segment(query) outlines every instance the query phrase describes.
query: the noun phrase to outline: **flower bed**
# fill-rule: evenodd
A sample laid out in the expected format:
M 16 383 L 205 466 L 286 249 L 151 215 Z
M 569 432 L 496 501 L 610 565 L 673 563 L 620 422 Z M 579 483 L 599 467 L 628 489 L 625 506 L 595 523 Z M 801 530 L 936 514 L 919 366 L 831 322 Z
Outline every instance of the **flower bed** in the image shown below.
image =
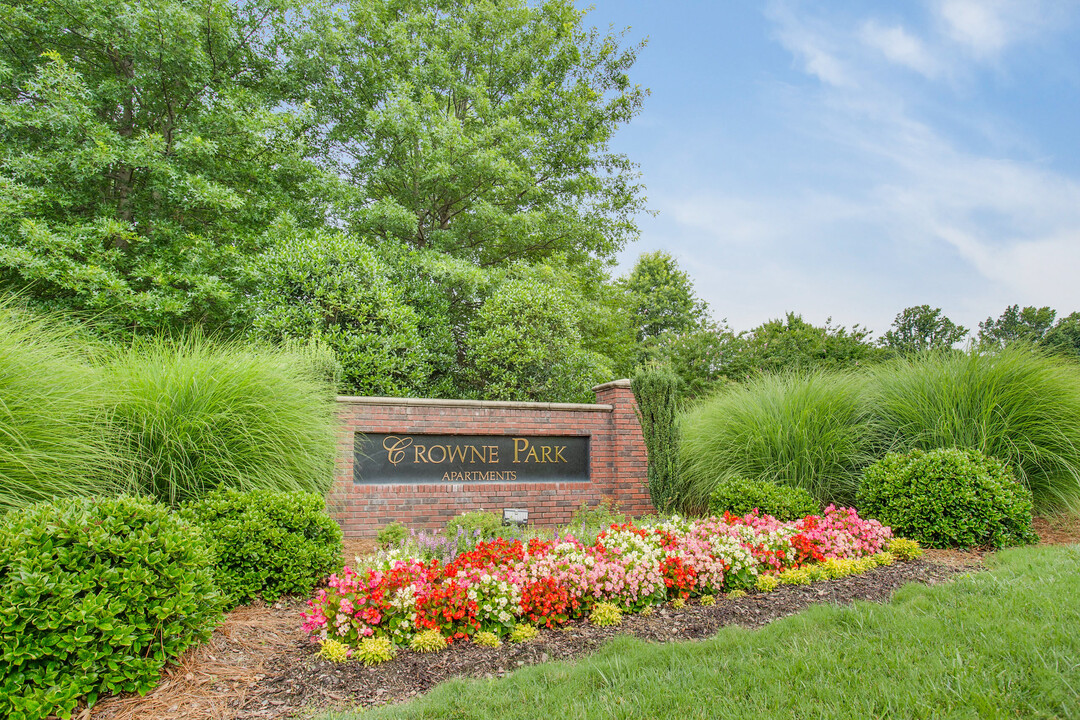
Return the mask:
M 785 523 L 758 513 L 700 520 L 674 519 L 640 527 L 630 523 L 610 526 L 588 546 L 571 535 L 527 541 L 497 539 L 481 544 L 446 563 L 406 556 L 399 550 L 380 553 L 367 568 L 357 571 L 346 567 L 341 575 L 331 576 L 328 587 L 319 590 L 304 618 L 304 628 L 315 641 L 342 643 L 349 658 L 365 638 L 387 638 L 395 645 L 409 645 L 418 634 L 434 630 L 449 643 L 483 632 L 503 637 L 522 624 L 552 626 L 587 615 L 601 601 L 632 613 L 666 601 L 770 586 L 758 582 L 760 576 L 775 576 L 785 582 L 784 573 L 834 560 L 855 560 L 882 554 L 893 536 L 890 529 L 875 521 L 859 518 L 854 510 L 829 506 L 823 514 Z

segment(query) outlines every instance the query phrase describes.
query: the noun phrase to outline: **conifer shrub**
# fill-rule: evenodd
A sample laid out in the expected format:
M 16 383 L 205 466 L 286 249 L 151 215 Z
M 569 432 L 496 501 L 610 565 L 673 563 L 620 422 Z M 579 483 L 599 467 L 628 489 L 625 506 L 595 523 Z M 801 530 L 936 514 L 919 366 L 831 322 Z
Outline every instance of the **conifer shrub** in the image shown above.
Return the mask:
M 41 503 L 4 515 L 0 525 L 0 717 L 22 720 L 45 718 L 52 713 L 68 719 L 81 698 L 92 706 L 100 695 L 147 691 L 157 684 L 163 664 L 208 637 L 221 616 L 221 598 L 214 582 L 211 553 L 200 531 L 169 511 L 167 507 L 146 499 L 121 497 L 113 499 L 70 498 Z
M 243 491 L 224 488 L 182 508 L 183 515 L 201 527 L 213 553 L 217 583 L 230 607 L 259 598 L 271 602 L 287 594 L 307 596 L 319 582 L 341 566 L 342 530 L 326 512 L 324 500 L 319 495 L 303 492 Z
M 635 373 L 631 381 L 631 387 L 637 403 L 637 410 L 648 458 L 647 471 L 649 493 L 654 507 L 661 513 L 669 511 L 680 501 L 679 474 L 679 437 L 677 421 L 677 411 L 679 379 L 677 375 L 668 368 L 660 366 L 646 366 Z
M 860 512 L 892 527 L 896 534 L 913 539 L 928 547 L 1002 547 L 1037 542 L 1037 537 L 1032 528 L 1032 492 L 1016 479 L 1009 468 L 1001 461 L 973 450 L 949 448 L 926 452 L 915 450 L 908 454 L 890 453 L 866 469 L 858 497 Z

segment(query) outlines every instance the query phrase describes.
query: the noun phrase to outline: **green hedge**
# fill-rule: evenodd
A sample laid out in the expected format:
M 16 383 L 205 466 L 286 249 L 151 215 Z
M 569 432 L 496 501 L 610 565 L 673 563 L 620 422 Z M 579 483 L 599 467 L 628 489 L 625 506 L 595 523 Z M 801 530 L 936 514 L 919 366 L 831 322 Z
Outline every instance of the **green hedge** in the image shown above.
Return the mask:
M 1004 463 L 975 451 L 952 448 L 906 454 L 891 453 L 866 469 L 858 497 L 858 507 L 862 515 L 875 518 L 892 528 L 896 535 L 914 539 L 929 547 L 1001 547 L 1036 542 L 1038 538 L 1032 529 L 1032 496 L 1030 490 L 1020 483 Z
M 99 695 L 147 691 L 158 682 L 162 665 L 209 636 L 220 617 L 221 597 L 212 578 L 211 555 L 200 532 L 154 501 L 127 497 L 112 499 L 66 499 L 9 512 L 0 524 L 0 717 L 21 720 L 44 718 L 53 713 L 68 718 L 81 697 L 92 705 Z
M 184 506 L 181 513 L 204 530 L 214 556 L 216 580 L 230 607 L 259 598 L 271 602 L 286 594 L 307 595 L 327 576 L 342 566 L 342 530 L 328 514 L 321 496 L 306 492 L 242 491 L 227 489 L 211 493 L 201 500 Z
M 710 500 L 710 513 L 719 517 L 725 512 L 740 516 L 750 513 L 755 509 L 784 521 L 799 519 L 820 512 L 820 508 L 808 491 L 797 487 L 781 485 L 766 481 L 753 481 L 740 478 L 733 478 L 721 482 L 712 493 Z

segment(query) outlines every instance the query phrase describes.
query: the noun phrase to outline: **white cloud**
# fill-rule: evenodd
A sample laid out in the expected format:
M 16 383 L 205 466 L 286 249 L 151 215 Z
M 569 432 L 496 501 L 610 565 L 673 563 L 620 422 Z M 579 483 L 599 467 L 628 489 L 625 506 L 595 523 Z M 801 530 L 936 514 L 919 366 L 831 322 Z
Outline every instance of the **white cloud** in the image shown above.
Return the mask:
M 979 59 L 986 60 L 993 59 L 1011 46 L 1020 42 L 1036 40 L 1042 32 L 1059 30 L 1070 23 L 1077 6 L 1074 0 L 948 0 L 933 0 L 932 9 L 949 38 Z
M 1009 42 L 1009 34 L 1003 14 L 1008 4 L 999 0 L 944 0 L 937 8 L 939 14 L 953 40 L 968 47 L 979 55 L 991 55 L 1000 51 Z
M 777 37 L 781 44 L 796 56 L 801 62 L 803 69 L 827 84 L 839 87 L 850 87 L 856 85 L 851 71 L 837 55 L 826 34 L 817 31 L 807 23 L 806 19 L 797 17 L 788 5 L 774 1 L 766 12 L 777 25 Z
M 907 67 L 929 78 L 936 78 L 941 72 L 940 65 L 920 39 L 910 34 L 901 26 L 886 27 L 872 19 L 863 24 L 860 35 L 863 42 L 870 47 L 878 51 L 890 61 Z

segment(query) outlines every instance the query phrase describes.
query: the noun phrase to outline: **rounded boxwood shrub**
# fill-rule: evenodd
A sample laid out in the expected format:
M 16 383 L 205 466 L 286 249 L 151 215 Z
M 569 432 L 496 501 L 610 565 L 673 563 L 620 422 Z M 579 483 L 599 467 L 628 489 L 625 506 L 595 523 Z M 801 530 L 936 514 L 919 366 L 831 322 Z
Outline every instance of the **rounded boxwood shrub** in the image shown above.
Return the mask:
M 710 512 L 718 517 L 725 512 L 741 516 L 758 509 L 762 514 L 767 514 L 784 521 L 793 520 L 819 513 L 820 509 L 813 497 L 807 490 L 798 487 L 782 485 L 767 481 L 753 481 L 740 478 L 732 478 L 719 483 L 710 498 Z
M 200 500 L 183 506 L 182 513 L 201 527 L 209 541 L 216 563 L 217 582 L 230 607 L 259 598 L 272 602 L 286 594 L 308 595 L 324 577 L 342 567 L 342 530 L 327 513 L 323 497 L 308 492 L 242 491 L 227 489 L 212 492 Z
M 1032 529 L 1032 492 L 1019 482 L 1003 462 L 975 451 L 952 448 L 925 452 L 916 450 L 908 454 L 890 453 L 866 469 L 858 495 L 858 509 L 864 517 L 873 517 L 892 528 L 896 535 L 914 539 L 928 547 L 1000 547 L 1036 542 L 1037 537 Z
M 50 716 L 70 717 L 81 697 L 91 706 L 100 695 L 127 692 L 145 693 L 157 683 L 163 664 L 209 636 L 220 617 L 220 600 L 211 569 L 211 556 L 200 531 L 169 512 L 168 508 L 149 500 L 122 496 L 115 499 L 69 499 L 37 504 L 0 518 L 0 717 L 20 720 Z

